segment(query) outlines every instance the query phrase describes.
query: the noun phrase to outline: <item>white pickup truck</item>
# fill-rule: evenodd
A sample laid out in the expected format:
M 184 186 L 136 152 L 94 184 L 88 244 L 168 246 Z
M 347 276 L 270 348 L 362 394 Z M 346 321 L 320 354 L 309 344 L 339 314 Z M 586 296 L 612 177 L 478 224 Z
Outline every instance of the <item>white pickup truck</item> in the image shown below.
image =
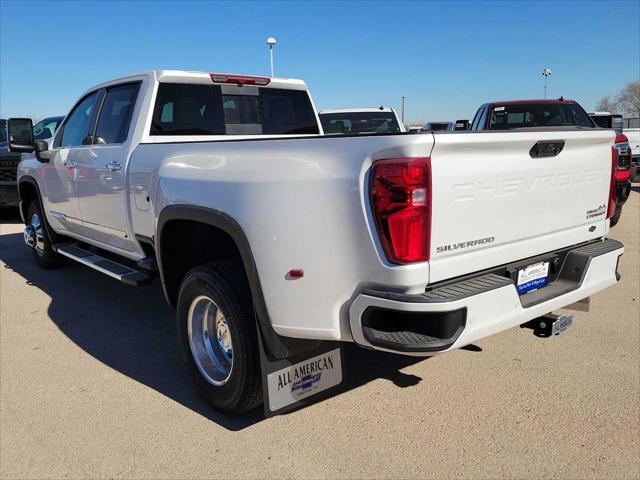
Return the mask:
M 215 409 L 241 413 L 264 402 L 266 412 L 283 412 L 341 384 L 342 374 L 341 342 L 354 342 L 363 347 L 425 357 L 453 350 L 579 301 L 618 282 L 617 266 L 624 245 L 606 236 L 615 204 L 613 131 L 587 128 L 544 128 L 503 132 L 440 132 L 323 136 L 305 83 L 295 80 L 175 71 L 153 71 L 99 84 L 84 93 L 57 131 L 51 145 L 10 138 L 12 151 L 28 152 L 19 167 L 19 192 L 26 242 L 40 267 L 53 268 L 66 256 L 128 284 L 140 285 L 158 273 L 168 302 L 176 308 L 178 336 L 200 391 Z M 28 119 L 11 119 L 9 129 L 23 130 Z

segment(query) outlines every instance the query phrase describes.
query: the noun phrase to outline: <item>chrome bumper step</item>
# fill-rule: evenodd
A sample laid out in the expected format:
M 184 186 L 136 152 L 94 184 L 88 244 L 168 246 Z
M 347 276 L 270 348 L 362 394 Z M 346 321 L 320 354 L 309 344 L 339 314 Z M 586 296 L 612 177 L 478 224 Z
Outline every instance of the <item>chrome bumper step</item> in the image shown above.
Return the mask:
M 73 244 L 63 243 L 65 244 L 53 244 L 53 249 L 60 254 L 107 275 L 129 285 L 138 286 L 149 282 L 152 277 L 147 273 L 116 262 Z

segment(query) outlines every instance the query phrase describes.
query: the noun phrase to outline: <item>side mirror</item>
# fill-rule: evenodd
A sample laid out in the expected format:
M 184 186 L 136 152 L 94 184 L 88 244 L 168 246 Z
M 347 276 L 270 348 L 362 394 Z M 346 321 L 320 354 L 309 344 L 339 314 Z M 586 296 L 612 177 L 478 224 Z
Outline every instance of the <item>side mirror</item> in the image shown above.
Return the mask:
M 43 163 L 48 163 L 51 157 L 52 152 L 49 149 L 48 142 L 43 140 L 35 141 L 35 153 L 37 160 Z
M 9 151 L 13 152 L 22 153 L 30 153 L 34 151 L 33 125 L 31 119 L 25 118 L 9 118 L 8 123 Z

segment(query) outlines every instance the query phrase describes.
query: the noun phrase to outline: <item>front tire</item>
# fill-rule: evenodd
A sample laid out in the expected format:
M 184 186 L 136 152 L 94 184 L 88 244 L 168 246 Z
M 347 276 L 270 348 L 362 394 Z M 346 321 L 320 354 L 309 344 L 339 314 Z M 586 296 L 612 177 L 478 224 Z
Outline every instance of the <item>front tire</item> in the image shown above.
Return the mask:
M 218 410 L 230 413 L 242 413 L 257 407 L 262 401 L 260 358 L 256 325 L 251 300 L 250 291 L 242 266 L 236 263 L 217 262 L 195 268 L 188 272 L 183 281 L 178 298 L 177 315 L 178 333 L 184 356 L 191 369 L 198 389 L 208 403 Z
M 62 257 L 52 248 L 52 242 L 50 238 L 45 224 L 46 220 L 42 213 L 38 200 L 33 200 L 29 205 L 27 216 L 27 229 L 30 229 L 33 244 L 31 248 L 36 262 L 41 268 L 48 269 L 53 269 L 59 267 L 62 263 Z

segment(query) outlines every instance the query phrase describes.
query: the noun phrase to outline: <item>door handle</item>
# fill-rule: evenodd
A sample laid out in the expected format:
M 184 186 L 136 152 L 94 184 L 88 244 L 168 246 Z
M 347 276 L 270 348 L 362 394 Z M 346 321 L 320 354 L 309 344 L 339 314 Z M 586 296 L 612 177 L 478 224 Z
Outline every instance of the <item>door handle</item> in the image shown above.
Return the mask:
M 62 165 L 68 168 L 76 168 L 77 164 L 76 162 L 67 160 L 64 160 Z
M 107 169 L 111 172 L 114 172 L 119 170 L 122 168 L 122 164 L 114 161 L 105 165 Z

